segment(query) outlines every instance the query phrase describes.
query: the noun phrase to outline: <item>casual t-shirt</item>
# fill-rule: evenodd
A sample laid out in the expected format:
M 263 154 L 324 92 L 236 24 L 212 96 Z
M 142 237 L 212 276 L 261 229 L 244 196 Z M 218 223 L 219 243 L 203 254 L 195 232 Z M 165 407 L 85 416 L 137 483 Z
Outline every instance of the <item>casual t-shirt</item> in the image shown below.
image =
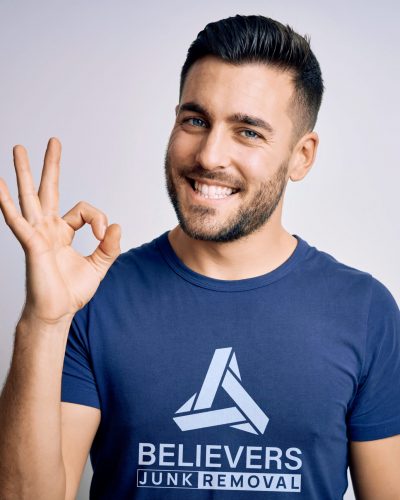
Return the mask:
M 90 302 L 75 314 L 69 334 L 62 379 L 62 401 L 101 408 L 101 421 L 90 452 L 94 472 L 90 492 L 90 499 L 186 499 L 251 499 L 264 498 L 321 500 L 341 499 L 347 488 L 348 440 L 375 440 L 400 433 L 400 323 L 398 306 L 387 288 L 370 274 L 345 265 L 295 234 L 298 244 L 290 257 L 275 270 L 260 276 L 238 280 L 214 279 L 195 272 L 185 265 L 174 252 L 166 231 L 155 239 L 121 254 L 112 266 Z

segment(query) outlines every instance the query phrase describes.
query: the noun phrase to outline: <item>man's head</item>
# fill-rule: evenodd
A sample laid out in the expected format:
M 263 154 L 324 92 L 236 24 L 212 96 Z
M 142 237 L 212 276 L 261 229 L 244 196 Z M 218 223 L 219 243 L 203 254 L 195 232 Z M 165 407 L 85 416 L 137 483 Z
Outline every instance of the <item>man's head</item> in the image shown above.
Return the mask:
M 309 39 L 298 34 L 288 25 L 284 25 L 277 21 L 263 16 L 238 16 L 232 17 L 208 24 L 198 35 L 189 48 L 186 59 L 181 71 L 179 97 L 181 98 L 183 89 L 189 70 L 196 62 L 207 56 L 214 56 L 223 61 L 236 65 L 251 63 L 260 63 L 287 72 L 291 76 L 294 90 L 290 103 L 290 112 L 294 125 L 294 138 L 314 129 L 321 103 L 324 87 L 320 67 L 318 62 L 310 47 Z
M 236 16 L 207 25 L 190 47 L 181 73 L 180 102 L 176 109 L 176 120 L 168 145 L 165 164 L 167 190 L 183 231 L 192 238 L 218 242 L 232 241 L 248 235 L 264 226 L 270 219 L 279 215 L 288 178 L 299 180 L 305 176 L 314 159 L 319 137 L 312 130 L 315 124 L 323 93 L 323 84 L 318 63 L 306 39 L 297 34 L 289 27 L 262 16 Z M 199 194 L 195 180 L 207 185 L 220 185 L 235 188 L 237 192 L 222 191 L 220 199 L 209 199 L 215 196 L 215 188 L 199 188 L 208 198 Z

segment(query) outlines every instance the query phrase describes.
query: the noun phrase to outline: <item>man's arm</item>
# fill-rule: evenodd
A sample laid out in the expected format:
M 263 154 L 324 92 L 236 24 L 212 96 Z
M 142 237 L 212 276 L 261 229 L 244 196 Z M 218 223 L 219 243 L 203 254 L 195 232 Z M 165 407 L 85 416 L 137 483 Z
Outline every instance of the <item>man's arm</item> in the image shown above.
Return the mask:
M 99 412 L 89 408 L 65 411 L 61 403 L 61 382 L 67 339 L 73 316 L 89 302 L 110 267 L 120 253 L 120 228 L 117 224 L 109 225 L 104 213 L 85 202 L 80 202 L 62 217 L 59 216 L 59 197 L 58 186 L 61 150 L 61 144 L 54 138 L 49 141 L 45 156 L 39 191 L 35 190 L 26 149 L 21 146 L 14 147 L 14 162 L 17 178 L 20 213 L 14 204 L 6 183 L 0 177 L 0 208 L 8 225 L 23 247 L 26 259 L 26 300 L 16 331 L 12 361 L 7 380 L 0 397 L 0 500 L 63 500 L 73 498 L 88 451 L 99 422 Z M 71 244 L 76 231 L 88 222 L 100 243 L 91 255 L 83 256 L 74 250 Z
M 57 324 L 51 326 L 25 321 L 20 322 L 17 326 L 12 364 L 0 400 L 0 498 L 6 500 L 36 499 L 47 500 L 74 500 L 91 445 L 100 421 L 100 410 L 86 406 L 60 402 L 61 375 L 69 323 Z
M 350 471 L 354 490 L 357 500 L 400 500 L 400 435 L 396 435 L 388 438 L 369 441 L 354 441 L 350 442 Z
M 66 479 L 61 449 L 60 416 L 60 391 L 62 366 L 69 324 L 64 323 L 51 326 L 22 320 L 16 328 L 13 358 L 8 376 L 0 398 L 0 499 L 12 500 L 33 498 L 63 500 L 65 496 L 65 487 Z
M 62 438 L 62 452 L 66 475 L 66 489 L 65 500 L 74 500 L 77 494 L 82 474 L 88 457 L 89 451 L 98 428 L 102 414 L 98 408 L 71 403 L 61 402 Z

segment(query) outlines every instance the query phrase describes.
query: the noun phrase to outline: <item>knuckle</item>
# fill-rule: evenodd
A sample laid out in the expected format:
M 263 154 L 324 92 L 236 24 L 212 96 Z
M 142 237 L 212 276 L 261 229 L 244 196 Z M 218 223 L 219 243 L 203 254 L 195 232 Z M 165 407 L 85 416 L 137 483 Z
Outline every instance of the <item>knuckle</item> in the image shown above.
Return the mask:
M 80 200 L 75 206 L 72 210 L 82 212 L 86 214 L 87 215 L 89 215 L 92 222 L 97 222 L 99 221 L 104 222 L 108 223 L 107 222 L 108 219 L 106 214 L 101 210 L 95 207 L 87 202 L 83 200 Z
M 87 212 L 90 211 L 92 211 L 96 208 L 86 201 L 82 200 L 81 201 L 80 200 L 76 206 L 81 210 L 83 210 Z
M 97 208 L 93 207 L 94 214 L 93 219 L 94 221 L 103 222 L 107 220 L 107 217 L 104 212 Z
M 18 222 L 20 218 L 20 216 L 18 215 L 6 215 L 5 217 L 5 221 L 7 225 L 10 229 L 14 229 Z
M 6 225 L 11 228 L 12 224 L 12 217 L 5 215 L 4 218 Z

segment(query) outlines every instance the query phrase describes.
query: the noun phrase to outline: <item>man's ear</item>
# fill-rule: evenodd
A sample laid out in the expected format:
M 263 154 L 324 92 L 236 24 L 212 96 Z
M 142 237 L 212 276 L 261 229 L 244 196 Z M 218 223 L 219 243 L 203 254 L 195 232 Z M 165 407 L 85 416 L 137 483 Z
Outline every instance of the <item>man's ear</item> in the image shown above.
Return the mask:
M 289 178 L 294 182 L 303 179 L 310 170 L 314 162 L 319 142 L 319 138 L 316 132 L 312 131 L 304 135 L 298 142 L 295 147 L 291 157 L 290 173 Z

